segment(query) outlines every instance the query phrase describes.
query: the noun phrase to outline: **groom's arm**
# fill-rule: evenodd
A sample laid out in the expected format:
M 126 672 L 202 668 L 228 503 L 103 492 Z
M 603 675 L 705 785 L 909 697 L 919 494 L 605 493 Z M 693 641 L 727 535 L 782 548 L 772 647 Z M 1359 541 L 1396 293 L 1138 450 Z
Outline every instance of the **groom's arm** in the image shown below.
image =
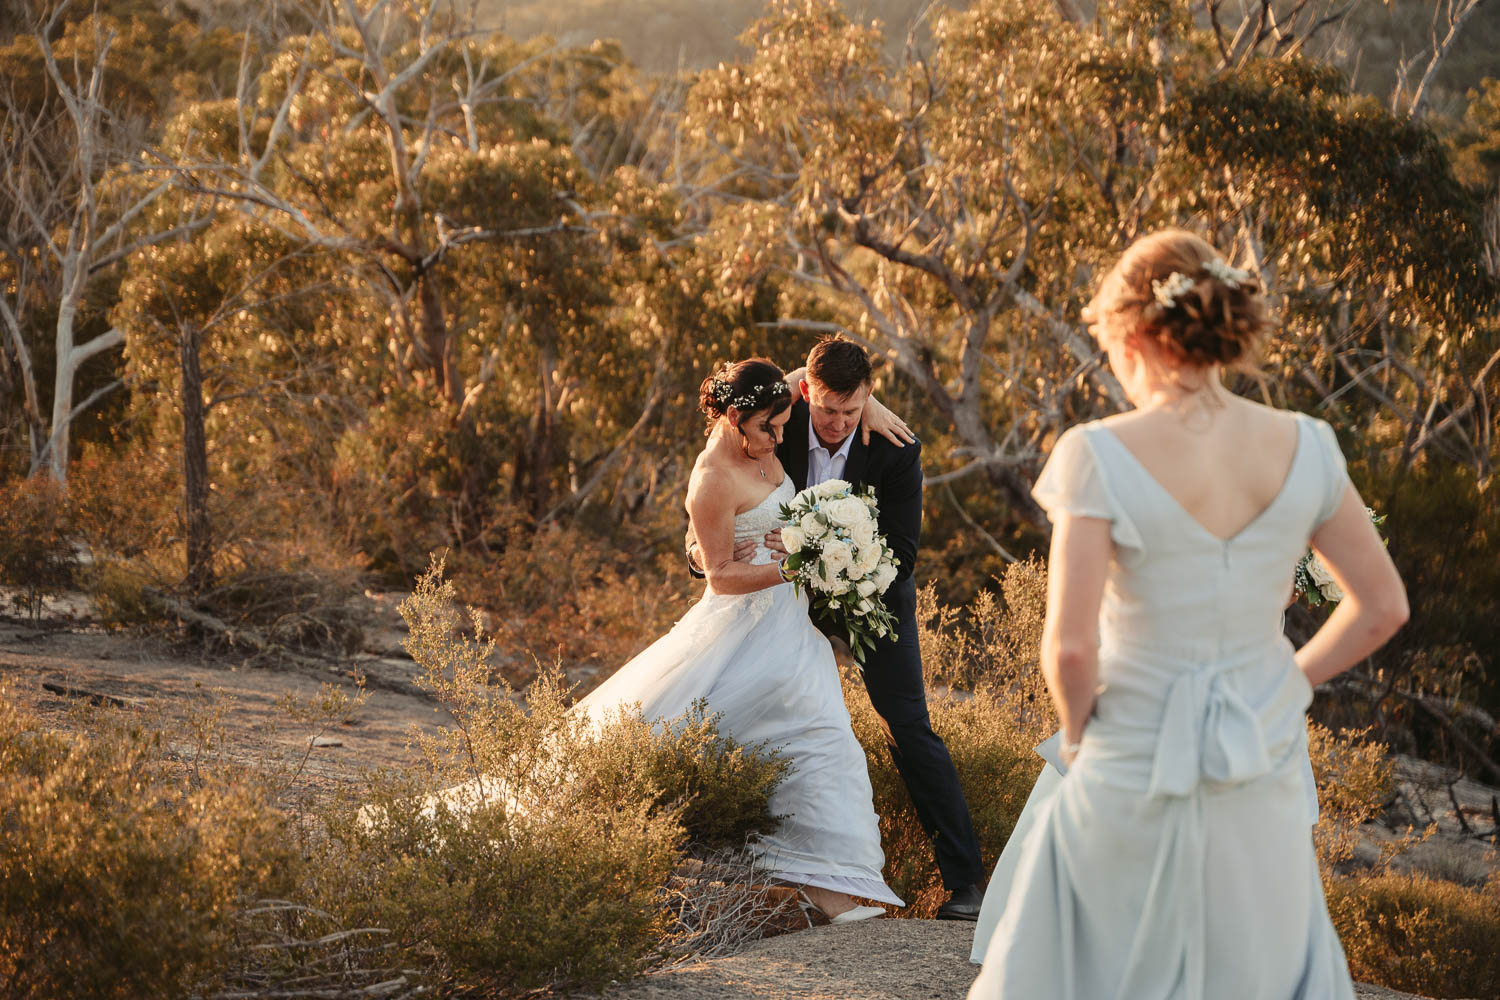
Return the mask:
M 700 579 L 706 578 L 701 563 L 701 554 L 690 522 L 685 535 L 685 557 L 689 572 L 692 577 Z M 757 546 L 755 539 L 736 541 L 734 548 L 734 561 L 747 561 L 753 557 Z
M 914 571 L 921 532 L 923 482 L 920 441 L 915 441 L 905 447 L 887 449 L 890 463 L 876 484 L 879 507 L 879 527 L 899 561 L 897 581 L 909 579 Z

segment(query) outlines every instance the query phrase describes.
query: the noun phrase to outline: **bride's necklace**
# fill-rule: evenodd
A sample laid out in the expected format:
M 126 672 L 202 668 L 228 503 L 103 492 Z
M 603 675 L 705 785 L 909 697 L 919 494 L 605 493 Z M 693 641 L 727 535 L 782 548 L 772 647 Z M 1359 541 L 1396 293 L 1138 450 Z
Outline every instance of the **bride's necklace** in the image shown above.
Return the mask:
M 753 458 L 747 454 L 744 454 L 747 460 L 754 464 L 762 479 L 769 482 L 769 477 L 766 471 L 763 460 Z

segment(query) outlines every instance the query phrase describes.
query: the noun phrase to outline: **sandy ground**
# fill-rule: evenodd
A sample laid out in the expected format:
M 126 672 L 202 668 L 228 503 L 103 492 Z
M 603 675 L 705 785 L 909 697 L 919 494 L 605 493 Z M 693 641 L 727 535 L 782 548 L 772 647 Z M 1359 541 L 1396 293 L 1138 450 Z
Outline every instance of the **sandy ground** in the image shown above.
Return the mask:
M 963 1000 L 978 970 L 967 961 L 972 939 L 972 925 L 953 922 L 879 919 L 844 926 L 830 925 L 762 941 L 737 955 L 684 966 L 605 993 L 607 1000 L 896 1000 Z M 1360 986 L 1357 993 L 1360 1000 L 1411 1000 L 1410 996 L 1376 987 Z

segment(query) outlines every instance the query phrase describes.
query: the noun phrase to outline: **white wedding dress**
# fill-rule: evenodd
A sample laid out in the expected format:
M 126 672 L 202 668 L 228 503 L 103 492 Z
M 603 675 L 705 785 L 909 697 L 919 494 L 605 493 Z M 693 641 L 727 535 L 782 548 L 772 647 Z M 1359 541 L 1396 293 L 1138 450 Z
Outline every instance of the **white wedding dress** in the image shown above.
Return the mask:
M 742 744 L 766 743 L 791 761 L 791 770 L 771 797 L 770 812 L 783 818 L 777 831 L 765 833 L 752 847 L 764 867 L 777 878 L 796 884 L 809 884 L 894 905 L 904 905 L 882 879 L 884 859 L 863 749 L 853 734 L 831 645 L 809 620 L 807 599 L 784 584 L 744 595 L 720 595 L 710 589 L 674 627 L 574 707 L 597 722 L 637 704 L 647 719 L 666 720 L 680 715 L 701 697 L 710 712 L 720 714 L 720 730 Z M 735 517 L 735 541 L 756 540 L 778 527 L 778 508 L 795 494 L 787 477 L 762 502 Z M 751 562 L 768 563 L 775 557 L 761 545 Z
M 1335 511 L 1349 483 L 1336 440 L 1326 423 L 1298 415 L 1296 453 L 1280 491 L 1264 511 L 1228 540 L 1209 533 L 1159 484 L 1106 425 L 1087 424 L 1062 434 L 1033 494 L 1046 510 L 1109 520 L 1114 545 L 1100 617 L 1099 697 L 1073 766 L 1062 775 L 1044 743 L 1045 767 L 989 887 L 975 944 L 984 966 L 969 995 L 979 1000 L 1354 1000 L 1345 957 L 1327 911 L 1310 833 L 1316 807 L 1308 778 L 1305 712 L 1313 694 L 1282 631 L 1282 613 L 1294 567 L 1314 531 Z

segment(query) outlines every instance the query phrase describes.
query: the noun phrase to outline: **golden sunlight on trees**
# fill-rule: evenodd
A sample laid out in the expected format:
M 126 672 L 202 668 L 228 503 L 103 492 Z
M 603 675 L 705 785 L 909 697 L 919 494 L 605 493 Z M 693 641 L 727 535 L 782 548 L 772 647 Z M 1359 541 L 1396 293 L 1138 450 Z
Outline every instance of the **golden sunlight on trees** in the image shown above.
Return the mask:
M 876 391 L 922 435 L 927 489 L 920 578 L 931 681 L 976 695 L 934 712 L 972 781 L 997 783 L 1006 798 L 978 814 L 988 850 L 1007 836 L 1045 718 L 1032 659 L 1047 526 L 1028 490 L 1060 431 L 1127 405 L 1080 314 L 1104 268 L 1140 233 L 1174 224 L 1202 232 L 1263 279 L 1278 326 L 1260 379 L 1236 376 L 1235 390 L 1331 421 L 1361 491 L 1379 511 L 1417 612 L 1397 641 L 1319 696 L 1319 722 L 1500 782 L 1500 502 L 1495 483 L 1500 383 L 1500 81 L 1473 49 L 1495 36 L 1495 0 L 1341 11 L 1322 2 L 975 0 L 944 5 L 788 0 L 699 3 L 452 4 L 438 0 L 327 0 L 262 7 L 223 0 L 12 3 L 0 25 L 0 522 L 0 584 L 30 613 L 65 586 L 85 586 L 110 625 L 167 629 L 212 652 L 327 669 L 359 641 L 348 600 L 368 586 L 408 588 L 442 549 L 456 590 L 423 591 L 434 608 L 462 594 L 528 680 L 554 660 L 595 684 L 679 616 L 694 584 L 682 570 L 683 492 L 703 431 L 696 386 L 723 361 L 760 354 L 793 368 L 822 333 L 843 332 L 878 356 Z M 1422 981 L 1411 949 L 1380 935 L 1430 898 L 1449 908 L 1452 940 L 1490 935 L 1470 888 L 1345 878 L 1333 856 L 1342 928 L 1362 928 L 1361 967 Z M 377 867 L 343 871 L 353 917 L 380 916 L 416 954 L 429 943 L 416 904 L 382 896 L 383 850 L 412 831 L 349 828 L 341 848 Z M 885 832 L 920 913 L 939 897 L 919 823 L 899 810 L 900 784 L 882 756 L 874 784 L 892 803 Z M 625 895 L 649 899 L 691 808 L 627 814 L 644 832 L 611 845 L 609 857 L 648 854 Z M 444 916 L 457 968 L 494 957 L 462 934 L 470 914 L 525 893 L 525 881 L 473 886 Z M 659 942 L 653 917 L 629 910 L 619 955 L 597 955 L 589 983 L 637 969 Z M 1359 810 L 1385 795 L 1384 750 L 1354 751 L 1330 734 L 1318 746 L 1361 776 Z M 448 870 L 441 865 L 405 872 L 411 892 L 440 898 Z M 546 983 L 556 951 L 537 944 L 536 966 L 509 983 Z M 1303 639 L 1327 612 L 1291 607 L 1287 631 Z M 560 820 L 541 842 L 572 843 L 583 827 Z M 562 718 L 564 695 L 543 683 L 531 693 Z M 1363 42 L 1381 69 L 1349 79 Z M 525 715 L 510 701 L 493 719 L 522 728 Z M 856 712 L 857 728 L 878 749 L 874 717 Z M 771 772 L 729 795 L 762 796 Z M 434 651 L 463 631 L 445 618 Z M 609 879 L 595 858 L 578 877 Z

